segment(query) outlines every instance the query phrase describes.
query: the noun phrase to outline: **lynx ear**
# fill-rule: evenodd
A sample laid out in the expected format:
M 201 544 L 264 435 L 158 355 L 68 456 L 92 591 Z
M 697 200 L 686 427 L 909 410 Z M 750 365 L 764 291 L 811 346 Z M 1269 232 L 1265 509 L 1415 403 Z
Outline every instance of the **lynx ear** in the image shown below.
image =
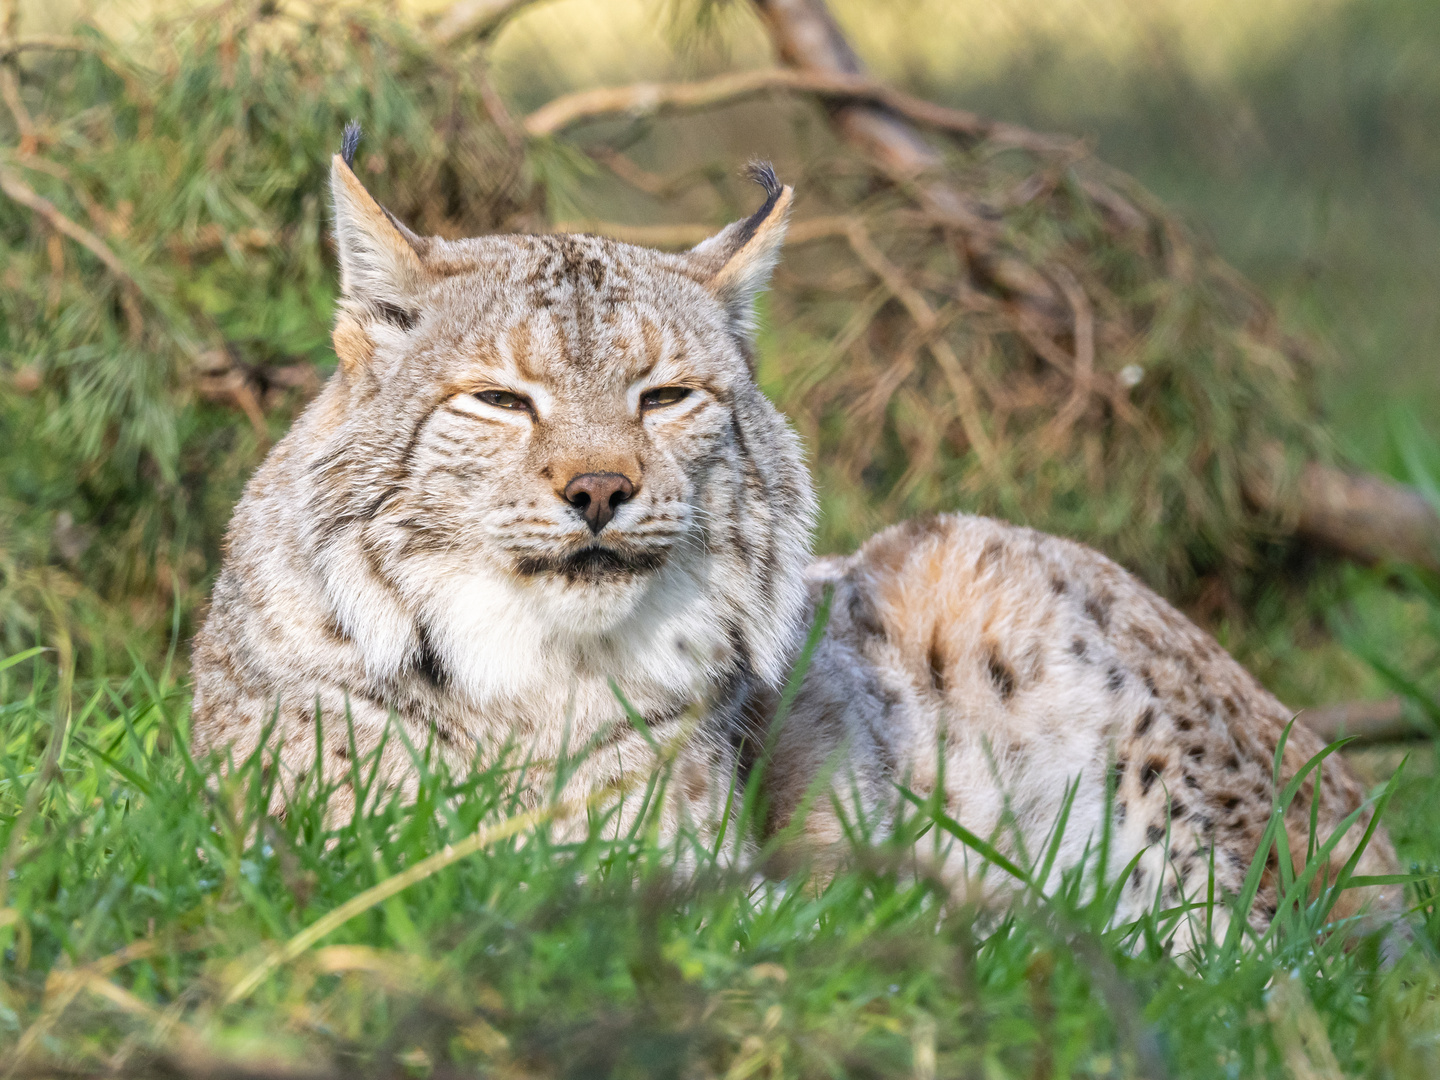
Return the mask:
M 405 227 L 373 198 L 353 172 L 345 157 L 338 153 L 332 158 L 331 183 L 342 290 L 346 299 L 400 325 L 413 317 L 413 300 L 427 275 L 423 257 L 427 242 Z M 348 131 L 346 149 L 354 154 Z
M 793 188 L 780 184 L 769 163 L 752 163 L 747 169 L 749 177 L 766 190 L 766 202 L 752 215 L 731 225 L 691 250 L 690 257 L 702 275 L 702 281 L 728 313 L 734 331 L 748 345 L 754 337 L 754 303 L 757 296 L 766 286 L 779 257 L 793 200 Z

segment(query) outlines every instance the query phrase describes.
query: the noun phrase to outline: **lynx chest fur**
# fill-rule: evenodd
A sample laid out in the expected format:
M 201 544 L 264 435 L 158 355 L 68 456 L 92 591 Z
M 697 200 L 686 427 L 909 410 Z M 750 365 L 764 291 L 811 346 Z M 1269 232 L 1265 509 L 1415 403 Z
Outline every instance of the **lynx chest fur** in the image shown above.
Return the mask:
M 754 171 L 768 198 L 758 211 L 685 254 L 666 254 L 587 236 L 505 236 L 453 241 L 416 237 L 375 202 L 338 155 L 331 167 L 343 295 L 334 335 L 340 370 L 251 481 L 234 517 L 210 615 L 194 646 L 196 749 L 243 757 L 266 745 L 291 781 L 316 768 L 340 785 L 332 810 L 344 814 L 353 759 L 378 753 L 386 777 L 404 786 L 415 748 L 432 748 L 459 769 L 508 745 L 541 762 L 572 748 L 591 748 L 573 782 L 601 792 L 653 767 L 656 740 L 680 746 L 664 824 L 714 824 L 735 781 L 763 745 L 771 832 L 792 826 L 812 851 L 840 842 L 842 812 L 884 818 L 903 789 L 941 796 L 949 815 L 1019 855 L 1038 850 L 1067 799 L 1072 813 L 1054 873 L 1078 865 L 1102 835 L 1113 838 L 1110 867 L 1134 865 L 1121 914 L 1203 894 L 1208 880 L 1233 891 L 1255 855 L 1274 797 L 1271 761 L 1290 714 L 1214 642 L 1114 564 L 1082 546 L 982 519 L 954 515 L 887 530 L 851 557 L 809 564 L 814 501 L 797 438 L 757 387 L 751 363 L 752 304 L 778 256 L 792 195 L 766 167 Z M 789 717 L 771 730 L 773 708 L 822 597 L 831 620 Z M 1364 793 L 1334 757 L 1323 765 L 1315 812 L 1323 834 L 1361 805 Z M 1287 819 L 1291 852 L 1305 853 L 1311 808 L 1300 799 Z M 1287 778 L 1321 747 L 1297 728 L 1283 757 Z M 1388 873 L 1395 859 L 1382 832 L 1361 860 L 1360 873 Z M 1274 909 L 1279 878 L 1271 865 L 1251 920 L 1262 926 Z M 1397 892 L 1373 889 L 1348 901 L 1394 908 Z M 1348 838 L 1334 849 L 1337 869 L 1355 846 Z M 617 691 L 645 721 L 628 722 Z M 962 851 L 946 871 L 966 876 Z

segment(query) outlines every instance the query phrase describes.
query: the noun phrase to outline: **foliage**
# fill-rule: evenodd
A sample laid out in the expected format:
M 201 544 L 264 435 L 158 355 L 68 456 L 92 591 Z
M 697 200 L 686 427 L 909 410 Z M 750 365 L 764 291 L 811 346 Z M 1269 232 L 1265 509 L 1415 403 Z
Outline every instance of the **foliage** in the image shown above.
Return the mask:
M 6 288 L 0 294 L 0 416 L 9 436 L 0 448 L 0 636 L 11 650 L 64 631 L 96 670 L 117 670 L 127 648 L 155 656 L 176 607 L 186 628 L 214 572 L 224 524 L 244 477 L 333 362 L 326 341 L 334 290 L 323 205 L 325 167 L 345 119 L 365 121 L 359 171 L 383 202 L 419 230 L 449 235 L 534 227 L 577 215 L 719 224 L 754 203 L 735 175 L 757 127 L 802 192 L 798 220 L 813 222 L 779 274 L 760 360 L 762 378 L 809 438 L 826 511 L 822 547 L 850 546 L 888 519 L 953 507 L 993 512 L 1097 543 L 1175 597 L 1192 597 L 1207 577 L 1243 591 L 1246 574 L 1267 578 L 1284 554 L 1277 523 L 1243 498 L 1246 460 L 1276 442 L 1295 460 L 1328 452 L 1312 403 L 1307 352 L 1278 332 L 1264 304 L 1134 185 L 1100 166 L 1077 144 L 1021 149 L 983 138 L 942 139 L 946 174 L 994 218 L 996 264 L 981 274 L 971 240 L 917 211 L 913 191 L 837 145 L 809 102 L 777 101 L 680 119 L 603 125 L 530 142 L 485 81 L 484 53 L 438 53 L 395 16 L 371 10 L 224 5 L 143 27 L 123 43 L 88 29 L 76 50 L 24 52 L 19 91 L 24 110 L 0 121 L 0 166 L 113 251 L 120 269 L 105 266 L 28 207 L 0 198 Z M 1005 292 L 1002 262 L 1070 305 L 1057 312 Z M 669 154 L 667 178 L 636 167 L 665 153 L 679 130 L 703 155 Z M 812 227 L 822 219 L 845 221 L 838 233 Z
M 12 129 L 0 165 L 115 252 L 124 273 L 116 273 L 12 199 L 0 198 L 0 355 L 10 375 L 0 383 L 0 522 L 0 638 L 13 648 L 64 630 L 96 648 L 139 647 L 160 643 L 175 603 L 188 613 L 208 589 L 225 523 L 245 476 L 334 361 L 327 341 L 335 288 L 325 234 L 324 196 L 328 162 L 345 120 L 363 115 L 368 133 L 359 168 L 381 197 L 420 228 L 454 234 L 524 224 L 516 155 L 487 117 L 478 78 L 459 65 L 448 65 L 396 22 L 325 9 L 297 18 L 226 3 L 204 13 L 148 28 L 140 43 L 121 44 L 90 31 L 73 51 L 45 55 L 24 68 L 23 95 L 35 130 L 29 144 Z

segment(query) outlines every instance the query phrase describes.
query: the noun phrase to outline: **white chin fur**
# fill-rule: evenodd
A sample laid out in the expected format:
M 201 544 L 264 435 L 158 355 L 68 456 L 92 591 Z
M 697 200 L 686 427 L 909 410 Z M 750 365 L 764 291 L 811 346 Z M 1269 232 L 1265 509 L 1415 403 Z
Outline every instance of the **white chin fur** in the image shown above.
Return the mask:
M 527 579 L 494 569 L 430 577 L 419 604 L 430 639 L 452 681 L 452 688 L 479 708 L 527 698 L 548 686 L 567 685 L 577 674 L 599 678 L 614 677 L 623 685 L 699 686 L 727 645 L 711 602 L 694 571 L 672 562 L 653 573 L 588 583 L 544 573 Z

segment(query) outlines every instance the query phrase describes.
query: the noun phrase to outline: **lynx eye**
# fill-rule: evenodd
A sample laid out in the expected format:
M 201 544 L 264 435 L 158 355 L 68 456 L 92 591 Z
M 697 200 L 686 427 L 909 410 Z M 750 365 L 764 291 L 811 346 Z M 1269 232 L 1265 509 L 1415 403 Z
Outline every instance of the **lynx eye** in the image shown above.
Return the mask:
M 666 386 L 652 389 L 645 392 L 641 397 L 640 403 L 643 411 L 672 405 L 688 397 L 691 393 L 690 388 L 678 386 Z
M 522 411 L 529 411 L 531 407 L 529 400 L 522 396 L 511 392 L 499 390 L 487 390 L 475 393 L 475 397 L 486 404 L 499 408 Z

